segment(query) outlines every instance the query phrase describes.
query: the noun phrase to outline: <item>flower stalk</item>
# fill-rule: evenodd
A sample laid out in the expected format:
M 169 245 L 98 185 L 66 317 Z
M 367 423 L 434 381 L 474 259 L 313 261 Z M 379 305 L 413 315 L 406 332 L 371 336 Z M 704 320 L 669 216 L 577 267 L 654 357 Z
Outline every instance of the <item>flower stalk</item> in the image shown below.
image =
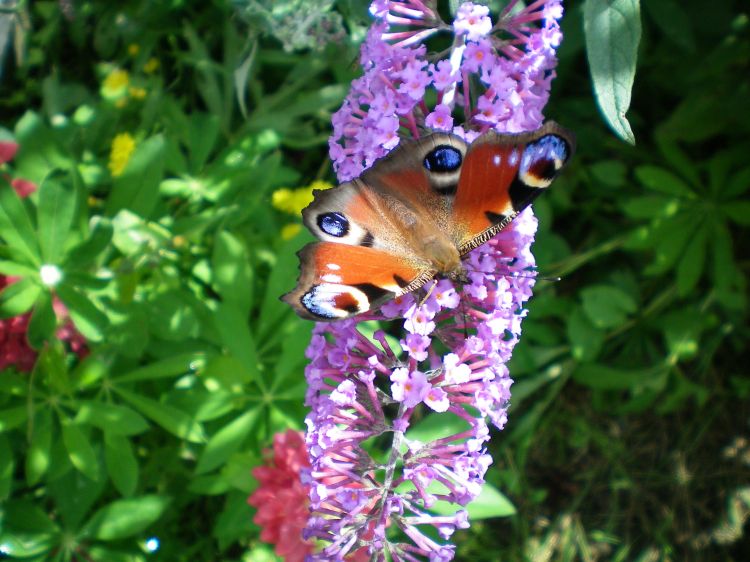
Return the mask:
M 308 407 L 306 444 L 311 463 L 303 478 L 310 486 L 310 516 L 303 536 L 320 541 L 321 548 L 309 560 L 343 560 L 366 551 L 371 560 L 451 560 L 456 552 L 449 540 L 455 530 L 470 526 L 465 506 L 480 494 L 491 459 L 486 450 L 490 423 L 500 430 L 505 426 L 512 382 L 506 365 L 520 336 L 525 304 L 533 292 L 535 263 L 531 248 L 538 223 L 529 208 L 494 238 L 468 254 L 463 261 L 469 281 L 460 288 L 444 278 L 428 284 L 420 293 L 404 295 L 367 314 L 336 322 L 316 325 L 307 353 Z M 556 62 L 555 51 L 561 38 L 557 21 L 562 15 L 560 0 L 538 0 L 519 10 L 512 1 L 493 23 L 488 7 L 467 2 L 460 6 L 451 24 L 440 19 L 435 0 L 375 0 L 369 9 L 375 20 L 361 49 L 363 76 L 355 80 L 341 108 L 334 115 L 330 152 L 339 180 L 349 181 L 397 146 L 402 137 L 421 137 L 435 130 L 450 132 L 470 142 L 487 130 L 518 133 L 540 127 Z M 415 423 L 426 413 L 453 421 L 442 426 L 453 428 L 424 442 L 415 437 Z M 438 33 L 452 33 L 451 49 L 440 55 L 430 54 L 424 40 Z M 455 513 L 441 516 L 431 511 L 438 500 L 456 505 Z M 373 319 L 401 330 L 372 330 Z

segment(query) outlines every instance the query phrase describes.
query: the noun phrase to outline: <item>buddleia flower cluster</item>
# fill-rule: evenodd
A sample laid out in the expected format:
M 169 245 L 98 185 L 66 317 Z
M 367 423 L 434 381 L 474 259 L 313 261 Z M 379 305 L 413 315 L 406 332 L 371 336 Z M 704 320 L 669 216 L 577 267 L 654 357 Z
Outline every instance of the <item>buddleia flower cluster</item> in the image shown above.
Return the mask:
M 469 282 L 460 287 L 445 279 L 427 285 L 423 293 L 407 294 L 370 313 L 341 321 L 317 324 L 307 352 L 308 407 L 306 442 L 311 467 L 303 472 L 303 480 L 310 490 L 310 514 L 304 536 L 322 546 L 309 560 L 345 560 L 354 553 L 368 552 L 372 560 L 450 560 L 454 557 L 453 532 L 470 526 L 465 506 L 480 494 L 491 459 L 486 450 L 490 423 L 500 430 L 505 426 L 512 382 L 506 365 L 521 334 L 525 303 L 532 295 L 534 258 L 530 250 L 538 223 L 529 208 L 494 238 L 469 253 L 464 260 Z M 375 20 L 360 51 L 363 75 L 352 83 L 350 93 L 334 118 L 329 151 L 340 182 L 354 178 L 399 144 L 401 138 L 423 136 L 433 131 L 449 131 L 469 142 L 487 130 L 516 133 L 540 127 L 556 62 L 555 51 L 562 37 L 557 23 L 563 12 L 559 0 L 535 1 L 522 8 L 513 0 L 494 18 L 486 6 L 465 2 L 449 24 L 440 17 L 435 0 L 375 0 L 369 8 Z M 428 442 L 419 442 L 408 431 L 423 413 L 456 418 L 462 430 Z M 439 515 L 431 510 L 439 499 L 457 505 L 453 515 Z M 432 54 L 428 47 L 443 36 L 444 53 Z M 372 331 L 373 319 L 390 329 Z

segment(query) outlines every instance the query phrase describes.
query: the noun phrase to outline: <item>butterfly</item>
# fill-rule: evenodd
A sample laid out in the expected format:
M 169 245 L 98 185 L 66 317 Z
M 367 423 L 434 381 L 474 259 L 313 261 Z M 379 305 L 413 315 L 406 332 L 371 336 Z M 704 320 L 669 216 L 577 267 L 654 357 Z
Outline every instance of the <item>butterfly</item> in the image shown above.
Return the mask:
M 303 318 L 321 321 L 344 319 L 373 309 L 393 298 L 412 292 L 438 276 L 465 282 L 467 277 L 460 257 L 487 241 L 505 227 L 543 191 L 547 188 L 570 159 L 575 149 L 575 135 L 553 122 L 548 122 L 536 131 L 519 134 L 484 133 L 469 144 L 454 134 L 434 133 L 417 140 L 404 141 L 387 155 L 377 161 L 359 177 L 329 190 L 315 190 L 313 202 L 303 210 L 303 222 L 320 241 L 309 244 L 300 251 L 300 275 L 296 288 L 282 297 Z

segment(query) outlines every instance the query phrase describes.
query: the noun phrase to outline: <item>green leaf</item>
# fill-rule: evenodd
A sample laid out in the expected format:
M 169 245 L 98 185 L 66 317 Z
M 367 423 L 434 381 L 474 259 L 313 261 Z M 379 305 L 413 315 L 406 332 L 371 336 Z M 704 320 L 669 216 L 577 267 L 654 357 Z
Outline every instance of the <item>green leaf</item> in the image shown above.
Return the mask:
M 406 435 L 408 439 L 415 440 L 426 443 L 464 432 L 471 428 L 467 421 L 457 416 L 450 416 L 448 417 L 437 414 L 429 414 L 408 428 Z
M 87 238 L 71 250 L 66 258 L 65 263 L 75 268 L 82 268 L 94 262 L 99 255 L 105 250 L 112 240 L 113 228 L 111 221 L 105 217 L 95 215 L 91 219 L 92 228 Z
M 202 113 L 193 113 L 189 120 L 189 156 L 192 173 L 197 174 L 201 171 L 217 141 L 220 130 L 220 121 L 217 115 Z
M 246 247 L 238 237 L 226 230 L 222 230 L 216 234 L 212 259 L 212 283 L 217 292 L 222 296 L 222 300 L 232 302 L 243 314 L 248 314 L 251 306 L 254 277 Z
M 638 219 L 652 219 L 660 217 L 668 217 L 678 210 L 679 206 L 674 199 L 666 197 L 662 195 L 652 195 L 632 198 L 623 203 L 623 210 L 630 217 Z
M 116 404 L 95 401 L 83 400 L 78 402 L 78 409 L 75 419 L 75 423 L 92 425 L 111 435 L 136 435 L 144 432 L 149 429 L 149 424 L 141 415 L 129 407 Z
M 62 437 L 70 459 L 73 466 L 83 474 L 94 481 L 98 480 L 99 474 L 99 463 L 95 452 L 88 438 L 78 424 L 67 422 L 62 424 Z
M 572 377 L 578 383 L 593 389 L 602 390 L 626 390 L 641 387 L 661 387 L 665 384 L 668 373 L 668 369 L 661 366 L 638 369 L 620 369 L 592 363 L 582 363 L 575 368 Z
M 159 519 L 171 501 L 167 496 L 151 495 L 146 495 L 139 497 L 114 501 L 96 512 L 84 527 L 84 533 L 99 540 L 110 541 L 133 536 L 145 530 Z
M 30 278 L 25 278 L 8 285 L 0 292 L 0 318 L 5 318 L 17 316 L 26 312 L 33 306 L 42 291 L 41 287 Z
M 571 315 L 568 316 L 567 327 L 567 335 L 571 345 L 571 352 L 574 358 L 583 361 L 590 361 L 596 358 L 600 351 L 604 341 L 604 332 L 595 327 L 580 308 L 576 308 Z
M 693 198 L 694 194 L 683 180 L 678 177 L 670 171 L 656 166 L 646 165 L 636 167 L 635 172 L 636 178 L 646 187 L 652 190 L 669 195 L 688 198 Z
M 206 356 L 205 352 L 191 352 L 172 356 L 118 376 L 113 379 L 119 383 L 142 381 L 149 381 L 154 379 L 167 378 L 171 378 L 188 373 L 200 371 L 204 368 L 206 360 Z
M 516 514 L 516 508 L 508 498 L 488 482 L 484 482 L 481 493 L 466 507 L 470 520 L 474 521 L 482 519 L 497 517 L 508 517 Z M 436 502 L 431 511 L 448 514 L 455 512 L 455 505 L 453 511 L 441 511 L 441 506 L 446 504 L 446 502 Z
M 14 455 L 8 439 L 4 434 L 0 433 L 0 502 L 3 503 L 9 498 L 13 487 L 15 463 Z M 2 542 L 0 534 L 0 544 Z
M 1 410 L 0 411 L 0 433 L 8 431 L 25 423 L 28 417 L 28 409 L 26 405 Z
M 201 474 L 210 471 L 226 462 L 230 455 L 238 450 L 254 426 L 256 422 L 260 408 L 254 408 L 241 415 L 215 433 L 208 442 L 198 462 L 196 469 L 196 474 Z
M 141 143 L 135 150 L 122 175 L 114 179 L 112 191 L 107 201 L 106 210 L 107 214 L 112 216 L 122 209 L 128 209 L 141 217 L 148 218 L 156 205 L 159 195 L 159 187 L 164 171 L 164 152 L 165 142 L 162 135 L 157 135 Z
M 14 166 L 17 177 L 21 177 L 39 184 L 49 172 L 55 169 L 70 169 L 73 164 L 72 160 L 65 155 L 62 148 L 55 137 L 57 133 L 49 127 L 41 116 L 28 110 L 16 124 L 15 129 L 15 136 L 20 147 L 14 162 Z
M 193 298 L 191 294 L 178 288 L 157 293 L 147 303 L 148 321 L 151 332 L 160 338 L 173 341 L 179 341 L 198 336 L 200 327 L 197 315 L 193 305 Z
M 53 429 L 51 411 L 48 409 L 40 409 L 35 415 L 34 423 L 32 427 L 32 432 L 25 463 L 26 481 L 29 486 L 35 486 L 49 468 Z
M 695 51 L 695 39 L 690 20 L 682 4 L 674 0 L 660 0 L 656 2 L 646 1 L 644 4 L 645 9 L 649 12 L 654 23 L 660 28 L 661 32 L 683 50 L 691 53 Z
M 635 139 L 626 116 L 631 100 L 631 92 L 635 75 L 638 50 L 641 34 L 640 9 L 638 0 L 586 0 L 584 4 L 584 26 L 588 61 L 597 102 L 609 125 L 619 137 L 631 144 L 635 144 Z
M 77 198 L 74 187 L 69 183 L 56 178 L 48 177 L 42 183 L 39 190 L 37 213 L 38 232 L 42 258 L 45 263 L 52 264 L 58 264 L 66 241 L 72 225 L 76 207 Z
M 750 201 L 733 201 L 733 202 L 722 205 L 722 209 L 727 216 L 735 223 L 742 226 L 750 226 Z
M 603 160 L 592 164 L 587 169 L 598 182 L 608 186 L 620 187 L 626 184 L 626 178 L 627 168 L 624 163 L 618 160 Z
M 637 309 L 637 304 L 630 295 L 615 287 L 604 285 L 586 287 L 580 293 L 584 312 L 596 328 L 610 328 L 619 326 L 626 320 L 628 315 L 634 313 Z
M 91 300 L 90 300 L 77 289 L 64 284 L 60 284 L 57 288 L 57 293 L 60 298 L 67 307 L 72 320 L 76 327 L 87 340 L 94 342 L 102 341 L 108 322 L 106 315 L 95 306 Z
M 0 237 L 15 251 L 19 253 L 19 257 L 23 259 L 24 263 L 38 267 L 41 263 L 40 252 L 35 231 L 30 218 L 23 204 L 13 188 L 0 175 Z
M 248 316 L 229 303 L 222 302 L 218 307 L 214 315 L 216 326 L 222 342 L 231 355 L 238 359 L 257 382 L 258 376 L 258 366 L 259 362 L 254 340 L 249 328 Z
M 169 405 L 126 390 L 119 387 L 114 387 L 117 393 L 145 416 L 171 433 L 182 439 L 196 443 L 205 443 L 205 433 L 202 425 L 193 419 L 193 417 L 182 411 Z
M 108 473 L 115 487 L 121 495 L 127 497 L 132 496 L 137 487 L 139 472 L 139 466 L 131 445 L 130 440 L 120 434 L 114 434 L 107 432 L 105 435 L 105 460 Z
M 709 228 L 705 225 L 701 225 L 701 227 L 694 233 L 683 254 L 677 266 L 677 283 L 678 293 L 682 296 L 688 295 L 696 285 L 702 274 L 705 261 L 708 240 Z
M 55 336 L 55 331 L 57 324 L 57 318 L 52 303 L 52 295 L 47 291 L 42 291 L 37 300 L 28 325 L 27 336 L 29 342 L 33 348 L 38 350 L 42 348 L 44 344 Z

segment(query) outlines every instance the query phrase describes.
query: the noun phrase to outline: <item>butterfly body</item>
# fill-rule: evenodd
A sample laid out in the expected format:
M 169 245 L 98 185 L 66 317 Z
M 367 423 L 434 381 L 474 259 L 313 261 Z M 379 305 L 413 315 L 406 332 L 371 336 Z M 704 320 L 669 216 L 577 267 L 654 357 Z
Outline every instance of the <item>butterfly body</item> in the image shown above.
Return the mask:
M 322 321 L 346 318 L 375 308 L 388 300 L 412 291 L 438 276 L 460 281 L 468 280 L 460 257 L 488 240 L 508 224 L 547 187 L 569 159 L 574 149 L 573 135 L 551 121 L 535 132 L 504 136 L 494 132 L 485 133 L 470 144 L 455 135 L 436 133 L 415 141 L 405 141 L 356 179 L 329 190 L 314 192 L 316 198 L 303 212 L 303 222 L 320 241 L 300 250 L 301 272 L 297 287 L 283 297 L 301 317 Z

